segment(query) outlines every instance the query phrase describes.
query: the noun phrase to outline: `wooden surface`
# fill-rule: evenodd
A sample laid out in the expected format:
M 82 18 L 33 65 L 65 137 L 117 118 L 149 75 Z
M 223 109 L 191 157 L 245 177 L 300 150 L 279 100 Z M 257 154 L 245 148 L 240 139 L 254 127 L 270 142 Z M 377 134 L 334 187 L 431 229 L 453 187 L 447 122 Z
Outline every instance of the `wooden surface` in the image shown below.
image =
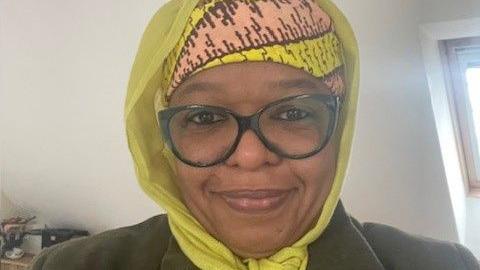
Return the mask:
M 1 261 L 1 265 L 0 269 L 3 270 L 22 270 L 27 269 L 27 268 L 33 259 L 34 255 L 30 254 L 25 254 L 23 257 L 17 260 L 13 260 L 6 258 L 2 258 Z

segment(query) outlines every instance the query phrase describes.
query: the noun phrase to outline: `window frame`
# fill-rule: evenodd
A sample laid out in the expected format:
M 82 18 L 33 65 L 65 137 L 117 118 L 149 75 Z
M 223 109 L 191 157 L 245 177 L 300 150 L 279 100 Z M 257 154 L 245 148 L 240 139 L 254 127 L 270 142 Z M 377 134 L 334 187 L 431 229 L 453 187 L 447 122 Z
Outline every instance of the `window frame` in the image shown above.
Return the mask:
M 473 127 L 471 125 L 472 121 L 472 117 L 468 110 L 469 102 L 467 84 L 465 74 L 466 69 L 461 66 L 458 56 L 457 51 L 470 48 L 480 48 L 480 36 L 476 37 L 472 37 L 444 40 L 439 43 L 442 54 L 442 59 L 448 94 L 448 98 L 455 132 L 457 148 L 459 152 L 460 162 L 463 176 L 467 190 L 468 196 L 480 197 L 480 170 L 476 170 L 476 164 L 480 164 L 480 155 L 475 155 L 472 142 L 475 139 L 471 137 Z M 477 147 L 480 148 L 480 143 Z

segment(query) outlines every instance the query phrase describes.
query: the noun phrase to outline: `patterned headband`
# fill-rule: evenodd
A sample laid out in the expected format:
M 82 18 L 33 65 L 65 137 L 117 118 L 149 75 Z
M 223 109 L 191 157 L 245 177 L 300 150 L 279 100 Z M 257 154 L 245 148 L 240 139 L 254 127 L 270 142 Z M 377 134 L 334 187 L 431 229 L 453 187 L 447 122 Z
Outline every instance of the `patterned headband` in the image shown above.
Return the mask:
M 335 33 L 333 22 L 329 16 L 312 0 L 218 0 L 214 1 L 202 1 L 193 11 L 182 35 L 176 46 L 168 56 L 163 66 L 161 88 L 161 96 L 167 103 L 175 89 L 189 77 L 203 70 L 225 64 L 249 61 L 267 61 L 284 64 L 301 69 L 324 81 L 334 95 L 342 95 L 344 91 L 344 84 L 341 73 L 343 58 L 341 43 Z

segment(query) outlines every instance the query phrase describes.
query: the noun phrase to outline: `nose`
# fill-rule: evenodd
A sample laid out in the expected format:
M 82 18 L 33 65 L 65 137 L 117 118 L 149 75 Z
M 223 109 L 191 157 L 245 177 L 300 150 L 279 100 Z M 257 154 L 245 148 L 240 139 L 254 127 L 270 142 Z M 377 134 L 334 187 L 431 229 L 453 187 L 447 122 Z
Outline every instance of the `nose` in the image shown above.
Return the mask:
M 227 159 L 226 164 L 229 166 L 233 166 L 241 168 L 247 170 L 255 170 L 265 165 L 274 165 L 278 163 L 281 158 L 276 154 L 271 151 L 266 147 L 255 133 L 251 130 L 247 130 L 240 139 L 240 141 L 232 155 Z

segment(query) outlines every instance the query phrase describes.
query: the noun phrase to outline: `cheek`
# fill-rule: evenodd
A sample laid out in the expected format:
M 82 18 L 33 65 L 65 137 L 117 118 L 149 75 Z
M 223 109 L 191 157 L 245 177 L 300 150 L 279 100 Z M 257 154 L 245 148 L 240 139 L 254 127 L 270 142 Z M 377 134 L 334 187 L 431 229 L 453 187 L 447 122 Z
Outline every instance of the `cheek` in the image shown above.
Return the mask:
M 197 168 L 187 165 L 182 162 L 177 160 L 176 165 L 177 176 L 175 179 L 176 183 L 179 188 L 185 204 L 190 208 L 193 206 L 201 206 L 204 202 L 205 197 L 203 193 L 205 189 L 204 188 L 209 178 L 212 173 L 210 168 Z
M 288 165 L 290 172 L 294 174 L 299 179 L 301 179 L 305 188 L 305 193 L 310 193 L 314 196 L 321 192 L 324 192 L 327 187 L 331 186 L 336 170 L 336 149 L 335 144 L 330 143 L 319 153 L 309 158 L 300 160 L 284 160 Z M 204 191 L 208 181 L 214 173 L 213 168 L 196 168 L 185 164 L 177 160 L 176 163 L 177 176 L 176 181 L 184 198 L 190 198 L 186 201 L 196 201 L 196 203 L 200 203 Z
M 305 195 L 311 200 L 316 200 L 323 201 L 329 193 L 331 186 L 333 182 L 336 170 L 336 152 L 333 144 L 329 144 L 319 153 L 309 158 L 301 160 L 291 160 L 291 171 L 295 173 L 299 179 L 302 179 L 305 190 Z
M 180 190 L 183 202 L 193 215 L 203 226 L 207 231 L 214 235 L 217 235 L 215 224 L 215 220 L 212 216 L 212 212 L 209 201 L 209 197 L 206 191 L 206 187 L 211 179 L 213 168 L 197 168 L 186 165 L 180 161 L 176 161 L 177 176 L 175 181 Z

